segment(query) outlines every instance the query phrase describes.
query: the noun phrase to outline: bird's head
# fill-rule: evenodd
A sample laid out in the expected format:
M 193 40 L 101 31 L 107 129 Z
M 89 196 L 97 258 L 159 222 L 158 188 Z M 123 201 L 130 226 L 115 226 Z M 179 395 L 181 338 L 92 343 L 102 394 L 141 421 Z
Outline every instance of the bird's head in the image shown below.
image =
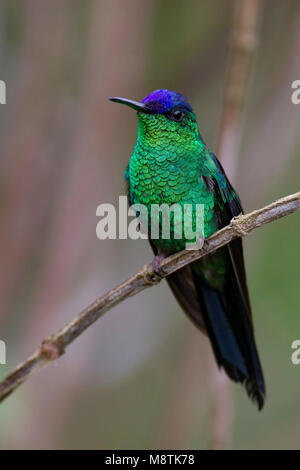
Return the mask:
M 163 140 L 167 139 L 175 143 L 185 142 L 200 138 L 195 115 L 190 105 L 182 94 L 164 89 L 153 91 L 140 102 L 118 97 L 109 98 L 111 101 L 124 104 L 136 110 L 139 122 L 139 137 L 144 138 L 153 143 Z

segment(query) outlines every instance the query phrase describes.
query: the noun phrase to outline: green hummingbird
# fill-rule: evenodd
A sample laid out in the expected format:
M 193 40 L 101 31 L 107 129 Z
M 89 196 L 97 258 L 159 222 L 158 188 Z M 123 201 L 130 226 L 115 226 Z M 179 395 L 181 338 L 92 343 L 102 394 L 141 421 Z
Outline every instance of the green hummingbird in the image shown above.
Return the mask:
M 201 203 L 204 207 L 204 237 L 207 237 L 230 223 L 231 219 L 243 212 L 239 196 L 230 183 L 218 159 L 206 146 L 199 132 L 196 117 L 191 106 L 182 94 L 162 88 L 153 92 L 140 102 L 117 97 L 109 100 L 127 105 L 137 111 L 138 123 L 138 132 L 137 141 L 128 166 L 125 171 L 125 179 L 128 184 L 128 193 L 130 204 L 144 204 L 150 211 L 153 204 L 165 204 L 170 207 L 174 204 L 195 206 Z M 244 384 L 249 397 L 256 401 L 259 409 L 263 408 L 265 393 L 264 379 L 255 343 L 251 309 L 247 286 L 242 244 L 239 237 L 226 246 L 183 268 L 167 277 L 167 281 L 181 307 L 202 332 L 208 335 L 218 366 L 223 368 L 233 381 Z M 180 239 L 174 235 L 174 227 L 168 238 L 161 237 L 149 240 L 155 254 L 153 265 L 156 270 L 162 258 L 185 248 L 186 239 L 184 234 Z M 185 223 L 190 224 L 191 231 L 195 224 L 195 210 Z M 173 228 L 176 221 L 173 216 Z

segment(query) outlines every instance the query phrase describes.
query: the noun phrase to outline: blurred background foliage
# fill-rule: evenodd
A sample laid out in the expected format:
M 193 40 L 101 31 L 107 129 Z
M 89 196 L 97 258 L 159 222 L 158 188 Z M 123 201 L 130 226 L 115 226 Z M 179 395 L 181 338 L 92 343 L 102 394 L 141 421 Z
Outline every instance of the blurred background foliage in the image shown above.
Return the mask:
M 234 0 L 206 0 L 191 2 L 176 0 L 0 0 L 0 78 L 7 83 L 7 105 L 0 105 L 0 323 L 0 337 L 7 343 L 7 366 L 0 366 L 0 378 L 36 347 L 42 338 L 63 325 L 95 298 L 139 269 L 152 255 L 146 241 L 99 241 L 96 237 L 96 207 L 103 202 L 117 203 L 119 194 L 125 194 L 123 174 L 135 142 L 137 117 L 126 109 L 108 102 L 106 97 L 116 95 L 140 99 L 156 88 L 174 89 L 187 95 L 197 113 L 200 131 L 208 145 L 214 149 L 232 27 Z M 58 362 L 40 373 L 0 405 L 0 448 L 121 448 L 204 448 L 208 446 L 212 396 L 210 386 L 211 351 L 206 340 L 185 317 L 164 283 L 122 303 L 78 339 Z M 233 400 L 232 447 L 237 449 L 268 448 L 300 448 L 300 368 L 291 364 L 291 341 L 300 338 L 299 297 L 299 246 L 300 218 L 295 214 L 247 236 L 245 248 L 257 340 L 267 382 L 267 404 L 259 414 L 239 386 L 232 386 Z M 246 211 L 260 207 L 279 197 L 299 190 L 300 109 L 291 103 L 291 82 L 299 78 L 300 4 L 298 0 L 265 0 L 261 28 L 261 37 L 248 96 L 239 164 L 237 187 Z

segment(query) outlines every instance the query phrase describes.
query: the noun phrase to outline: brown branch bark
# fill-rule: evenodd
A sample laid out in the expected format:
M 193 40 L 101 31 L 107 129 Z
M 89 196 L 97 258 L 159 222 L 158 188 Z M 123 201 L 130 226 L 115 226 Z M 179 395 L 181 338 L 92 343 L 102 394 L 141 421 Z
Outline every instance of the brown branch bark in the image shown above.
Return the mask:
M 227 244 L 235 238 L 244 236 L 255 229 L 300 210 L 300 192 L 293 194 L 278 200 L 263 208 L 244 215 L 234 218 L 229 225 L 206 239 L 201 250 L 188 251 L 184 250 L 169 257 L 161 262 L 159 272 L 155 272 L 151 262 L 147 264 L 133 276 L 98 299 L 80 313 L 64 327 L 57 332 L 43 340 L 39 348 L 29 357 L 8 375 L 0 384 L 0 402 L 26 380 L 43 367 L 60 357 L 65 351 L 66 347 L 70 344 L 100 317 L 115 306 L 129 297 L 135 295 L 145 289 L 159 283 L 165 277 L 186 265 L 201 258 Z

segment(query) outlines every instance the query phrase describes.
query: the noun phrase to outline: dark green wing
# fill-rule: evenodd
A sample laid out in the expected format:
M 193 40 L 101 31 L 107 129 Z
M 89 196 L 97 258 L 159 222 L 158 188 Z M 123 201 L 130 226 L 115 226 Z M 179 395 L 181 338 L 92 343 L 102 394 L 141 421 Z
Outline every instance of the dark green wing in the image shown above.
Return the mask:
M 242 244 L 242 239 L 238 238 L 222 249 L 227 259 L 227 265 L 224 286 L 222 292 L 218 291 L 205 282 L 201 282 L 196 272 L 194 276 L 195 281 L 198 285 L 197 293 L 202 310 L 204 319 L 215 355 L 218 364 L 223 367 L 231 379 L 244 384 L 249 396 L 257 402 L 259 409 L 264 405 L 265 390 L 264 379 L 256 347 L 253 329 L 251 309 L 247 285 Z M 218 172 L 213 175 L 205 177 L 206 184 L 214 195 L 215 205 L 214 209 L 221 228 L 229 224 L 232 218 L 243 212 L 240 199 L 230 183 L 217 157 L 211 156 Z
M 218 365 L 224 368 L 228 376 L 234 381 L 244 384 L 249 396 L 257 402 L 259 409 L 263 407 L 265 391 L 264 380 L 255 342 L 251 317 L 251 310 L 247 286 L 242 244 L 241 238 L 235 240 L 217 252 L 176 272 L 166 279 L 180 305 L 197 326 L 208 334 Z M 242 207 L 238 196 L 227 178 L 221 165 L 215 156 L 209 155 L 215 171 L 203 177 L 207 186 L 214 196 L 215 204 L 215 211 L 220 228 L 228 225 L 233 217 L 242 213 Z M 222 289 L 217 288 L 208 281 L 203 275 L 204 260 L 209 259 L 209 263 L 218 266 L 220 255 L 226 259 L 226 270 Z
M 243 213 L 241 202 L 237 193 L 229 181 L 222 166 L 217 157 L 213 155 L 214 162 L 219 172 L 219 178 L 212 177 L 204 177 L 207 185 L 215 197 L 215 201 L 223 201 L 220 205 L 216 202 L 215 209 L 219 224 L 219 228 L 222 228 L 229 224 L 233 217 L 235 217 Z M 252 322 L 252 315 L 248 289 L 247 284 L 243 251 L 242 240 L 243 239 L 239 238 L 230 243 L 228 246 L 229 253 L 232 263 L 240 288 L 240 290 L 246 304 L 249 317 Z

